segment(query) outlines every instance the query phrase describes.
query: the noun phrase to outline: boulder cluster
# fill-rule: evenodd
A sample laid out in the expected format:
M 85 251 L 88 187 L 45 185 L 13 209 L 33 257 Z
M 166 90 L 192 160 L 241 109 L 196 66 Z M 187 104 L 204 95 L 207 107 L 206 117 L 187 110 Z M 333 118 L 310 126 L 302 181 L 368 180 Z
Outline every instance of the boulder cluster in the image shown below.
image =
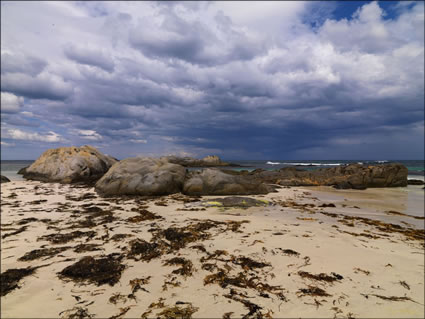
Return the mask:
M 291 167 L 272 171 L 258 169 L 253 172 L 226 170 L 222 167 L 238 165 L 222 162 L 218 156 L 208 156 L 202 159 L 171 156 L 158 158 L 142 157 L 129 158 L 119 161 L 102 153 L 90 145 L 80 147 L 65 147 L 47 150 L 30 166 L 20 171 L 24 178 L 48 182 L 73 183 L 82 183 L 94 185 L 97 192 L 102 196 L 130 195 L 154 196 L 171 194 L 181 192 L 187 195 L 242 195 L 265 194 L 275 190 L 278 186 L 313 186 L 324 185 L 342 188 L 364 189 L 368 187 L 394 187 L 407 186 L 407 168 L 400 164 L 395 163 L 370 166 L 357 164 L 307 171 Z M 198 167 L 203 169 L 189 171 L 187 167 Z

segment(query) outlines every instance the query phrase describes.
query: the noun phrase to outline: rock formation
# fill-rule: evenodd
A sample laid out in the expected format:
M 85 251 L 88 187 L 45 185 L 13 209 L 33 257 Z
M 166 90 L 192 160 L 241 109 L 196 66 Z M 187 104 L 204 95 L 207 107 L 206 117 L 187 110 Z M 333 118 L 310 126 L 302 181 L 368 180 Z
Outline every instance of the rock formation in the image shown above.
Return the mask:
M 63 147 L 55 149 L 50 149 L 46 151 L 33 163 L 22 172 L 25 179 L 36 180 L 48 182 L 73 183 L 81 182 L 84 183 L 92 183 L 96 181 L 105 174 L 110 167 L 117 161 L 109 156 L 103 154 L 93 147 L 87 145 L 80 147 Z
M 397 163 L 390 163 L 392 164 L 369 165 L 353 164 L 329 168 L 323 168 L 309 171 L 291 167 L 283 168 L 277 171 L 269 171 L 259 170 L 255 172 L 245 173 L 252 179 L 268 183 L 277 184 L 284 186 L 316 186 L 323 185 L 343 189 L 349 188 L 358 189 L 364 189 L 370 187 L 402 187 L 407 186 L 407 175 L 408 171 L 406 167 Z
M 231 163 L 223 162 L 221 160 L 218 156 L 207 156 L 202 159 L 198 159 L 190 157 L 180 157 L 172 155 L 168 156 L 165 156 L 160 159 L 165 159 L 171 163 L 177 164 L 186 167 L 211 167 L 234 166 L 239 166 L 239 165 Z
M 272 189 L 260 181 L 249 179 L 244 176 L 233 175 L 227 174 L 218 169 L 207 168 L 201 171 L 195 171 L 190 173 L 184 184 L 183 193 L 189 195 L 243 195 L 262 194 L 266 194 L 272 190 Z
M 186 169 L 182 166 L 170 163 L 165 159 L 158 159 L 142 157 L 124 159 L 112 166 L 109 170 L 95 185 L 95 189 L 101 196 L 124 195 L 165 195 L 180 192 L 183 186 L 186 173 Z

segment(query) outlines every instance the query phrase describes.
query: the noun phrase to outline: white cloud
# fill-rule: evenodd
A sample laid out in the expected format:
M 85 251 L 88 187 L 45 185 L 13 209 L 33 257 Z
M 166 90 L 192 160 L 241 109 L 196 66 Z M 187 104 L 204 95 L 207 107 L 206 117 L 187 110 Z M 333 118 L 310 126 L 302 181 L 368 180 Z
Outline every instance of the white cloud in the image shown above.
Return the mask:
M 60 135 L 52 131 L 47 132 L 47 134 L 42 134 L 35 132 L 28 132 L 20 130 L 20 129 L 11 128 L 2 132 L 2 137 L 17 140 L 37 141 L 53 143 L 58 142 L 63 142 L 64 140 Z
M 102 137 L 100 134 L 93 130 L 74 130 L 74 134 L 75 133 L 80 137 L 84 139 L 95 141 L 98 141 L 102 139 Z
M 1 145 L 6 147 L 11 146 L 15 146 L 15 144 L 14 143 L 10 143 L 2 141 L 0 143 Z
M 140 143 L 145 144 L 147 143 L 147 140 L 145 139 L 130 139 L 130 142 L 136 143 Z
M 23 97 L 19 97 L 11 93 L 3 92 L 1 92 L 1 112 L 11 113 L 15 113 L 20 111 L 20 109 L 24 103 L 24 99 Z

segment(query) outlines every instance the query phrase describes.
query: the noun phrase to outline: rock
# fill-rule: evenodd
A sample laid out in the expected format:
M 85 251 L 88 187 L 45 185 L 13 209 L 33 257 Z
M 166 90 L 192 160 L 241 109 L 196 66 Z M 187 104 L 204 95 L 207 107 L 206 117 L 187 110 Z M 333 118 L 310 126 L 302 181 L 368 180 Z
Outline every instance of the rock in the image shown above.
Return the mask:
M 143 157 L 125 159 L 113 165 L 109 170 L 95 185 L 95 190 L 102 196 L 125 195 L 140 195 L 151 196 L 173 194 L 181 191 L 185 179 L 186 171 L 184 167 L 180 165 L 170 163 L 165 159 L 158 159 Z
M 168 156 L 161 157 L 161 159 L 165 159 L 169 162 L 175 164 L 181 165 L 185 167 L 216 167 L 227 166 L 238 167 L 241 166 L 236 164 L 224 162 L 220 161 L 222 160 L 217 156 L 207 156 L 202 159 L 197 159 L 190 157 L 179 157 L 172 155 Z
M 204 157 L 202 160 L 205 164 L 212 165 L 216 165 L 218 166 L 222 164 L 222 163 L 219 157 L 214 155 L 214 156 L 209 155 L 209 156 Z
M 241 195 L 266 194 L 273 189 L 260 182 L 246 178 L 246 176 L 231 175 L 223 172 L 218 169 L 207 168 L 201 171 L 191 172 L 184 184 L 183 193 L 187 195 Z
M 74 183 L 80 182 L 89 184 L 94 182 L 101 178 L 116 161 L 111 157 L 103 154 L 93 147 L 87 145 L 80 147 L 63 147 L 55 149 L 50 149 L 46 151 L 33 163 L 23 171 L 23 177 L 26 179 L 43 181 L 47 182 Z
M 1 177 L 1 183 L 3 183 L 10 182 L 10 181 L 6 176 L 0 175 Z
M 24 175 L 26 172 L 26 170 L 29 166 L 22 168 L 17 172 L 17 174 L 22 175 Z
M 407 186 L 407 168 L 401 164 L 393 163 L 388 164 L 384 164 L 369 166 L 358 164 L 353 164 L 342 166 L 307 171 L 290 167 L 283 168 L 277 171 L 267 171 L 251 172 L 250 177 L 255 180 L 273 184 L 278 184 L 284 186 L 317 186 L 322 185 L 329 186 L 333 186 L 338 189 L 365 189 L 369 187 L 396 187 Z
M 408 185 L 424 185 L 425 183 L 424 181 L 415 179 L 410 179 L 407 181 Z

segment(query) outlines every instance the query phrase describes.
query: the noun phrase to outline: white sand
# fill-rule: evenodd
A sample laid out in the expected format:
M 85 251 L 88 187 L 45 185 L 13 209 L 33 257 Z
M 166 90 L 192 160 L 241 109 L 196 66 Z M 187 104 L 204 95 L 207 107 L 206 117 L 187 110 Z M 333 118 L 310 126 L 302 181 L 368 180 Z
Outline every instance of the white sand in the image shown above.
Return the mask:
M 232 312 L 231 317 L 240 318 L 250 311 L 240 302 L 224 297 L 232 290 L 247 296 L 243 299 L 260 306 L 262 315 L 279 318 L 310 317 L 424 318 L 424 254 L 423 241 L 408 240 L 400 233 L 385 233 L 356 221 L 354 228 L 337 221 L 342 217 L 336 218 L 318 213 L 323 212 L 371 217 L 383 216 L 388 203 L 379 209 L 343 193 L 334 194 L 330 190 L 310 188 L 283 188 L 277 193 L 252 197 L 276 203 L 292 200 L 298 203 L 314 203 L 315 207 L 305 209 L 278 205 L 240 209 L 208 208 L 204 211 L 179 211 L 186 205 L 167 196 L 167 206 L 156 206 L 157 199 L 146 201 L 147 209 L 165 219 L 130 223 L 125 220 L 138 214 L 129 210 L 138 206 L 133 199 L 121 200 L 119 204 L 99 198 L 77 201 L 66 200 L 65 195 L 79 196 L 88 193 L 95 194 L 93 189 L 75 188 L 64 185 L 22 181 L 1 184 L 2 205 L 1 210 L 2 236 L 23 226 L 16 223 L 25 218 L 50 219 L 59 223 L 54 226 L 64 229 L 81 217 L 70 217 L 71 211 L 58 212 L 59 203 L 68 203 L 73 206 L 70 210 L 82 210 L 81 204 L 111 203 L 109 207 L 118 220 L 107 224 L 108 230 L 102 225 L 91 228 L 61 230 L 61 233 L 94 230 L 98 234 L 92 239 L 79 238 L 65 244 L 53 245 L 45 240 L 36 241 L 41 236 L 57 232 L 45 223 L 38 221 L 29 222 L 26 231 L 2 239 L 1 258 L 2 274 L 9 269 L 52 264 L 36 270 L 34 275 L 23 278 L 17 288 L 1 298 L 1 318 L 41 318 L 64 317 L 73 312 L 62 312 L 77 307 L 85 308 L 92 316 L 105 318 L 120 314 L 121 310 L 129 307 L 123 318 L 140 318 L 143 313 L 152 310 L 148 317 L 155 317 L 168 306 L 174 306 L 177 301 L 190 303 L 198 310 L 191 315 L 195 318 L 220 318 L 226 313 Z M 131 239 L 140 238 L 149 241 L 153 235 L 148 230 L 154 226 L 164 229 L 170 226 L 179 227 L 192 223 L 194 219 L 225 221 L 250 221 L 241 226 L 241 233 L 212 228 L 206 232 L 213 234 L 209 239 L 193 243 L 178 251 L 179 256 L 191 260 L 196 270 L 190 278 L 170 273 L 179 266 L 164 266 L 163 261 L 176 255 L 165 255 L 147 262 L 124 258 L 122 263 L 126 265 L 119 282 L 113 286 L 65 282 L 57 277 L 57 272 L 74 263 L 84 256 L 100 256 L 116 252 L 121 254 Z M 230 285 L 224 288 L 215 283 L 204 286 L 204 278 L 217 272 L 203 270 L 200 258 L 208 255 L 188 247 L 202 243 L 207 251 L 226 250 L 229 255 L 221 257 L 229 262 L 212 260 L 221 268 L 231 267 L 228 275 L 234 277 L 244 269 L 230 261 L 231 256 L 246 256 L 258 261 L 270 263 L 271 267 L 257 268 L 244 273 L 249 276 L 259 276 L 259 282 L 281 287 L 286 300 L 282 300 L 275 294 L 268 292 L 269 298 L 260 295 L 255 289 L 238 287 Z M 77 254 L 69 249 L 50 259 L 38 259 L 30 262 L 18 261 L 25 253 L 41 247 L 74 246 L 81 243 L 92 243 L 101 245 L 102 250 Z M 333 272 L 344 278 L 333 283 L 313 280 L 299 276 L 299 270 L 314 274 L 325 273 L 329 275 Z M 135 293 L 136 301 L 127 297 L 131 293 L 130 280 L 150 276 L 150 283 L 143 286 L 148 292 L 140 290 Z M 299 290 L 310 285 L 324 289 L 331 297 L 302 296 Z M 98 237 L 107 234 L 111 237 L 115 234 L 131 234 L 134 236 L 118 242 L 110 241 L 106 243 Z M 168 286 L 167 291 L 163 290 L 164 281 L 173 276 L 182 284 L 178 287 Z M 373 295 L 388 297 L 407 297 L 413 300 L 395 301 L 385 300 Z M 119 303 L 113 304 L 108 299 L 116 293 L 124 295 Z M 299 253 L 299 257 L 284 255 L 280 249 L 290 249 Z M 376 239 L 361 236 L 354 236 L 343 231 L 380 236 Z M 164 306 L 149 309 L 150 304 L 156 302 L 163 298 Z M 336 208 L 317 208 L 324 203 L 335 202 Z M 28 204 L 41 198 L 48 201 L 40 204 Z M 334 198 L 342 194 L 350 200 Z M 417 220 L 411 217 L 402 217 L 412 222 Z M 7 197 L 16 192 L 17 198 Z M 389 207 L 396 210 L 397 202 Z M 373 189 L 371 199 L 377 198 Z M 76 258 L 71 261 L 63 261 L 68 258 Z M 188 304 L 177 304 L 184 308 Z M 369 196 L 366 190 L 362 196 Z M 186 204 L 188 210 L 193 204 Z M 9 203 L 17 203 L 14 208 Z M 99 206 L 106 210 L 109 206 Z M 380 201 L 388 200 L 384 196 Z

